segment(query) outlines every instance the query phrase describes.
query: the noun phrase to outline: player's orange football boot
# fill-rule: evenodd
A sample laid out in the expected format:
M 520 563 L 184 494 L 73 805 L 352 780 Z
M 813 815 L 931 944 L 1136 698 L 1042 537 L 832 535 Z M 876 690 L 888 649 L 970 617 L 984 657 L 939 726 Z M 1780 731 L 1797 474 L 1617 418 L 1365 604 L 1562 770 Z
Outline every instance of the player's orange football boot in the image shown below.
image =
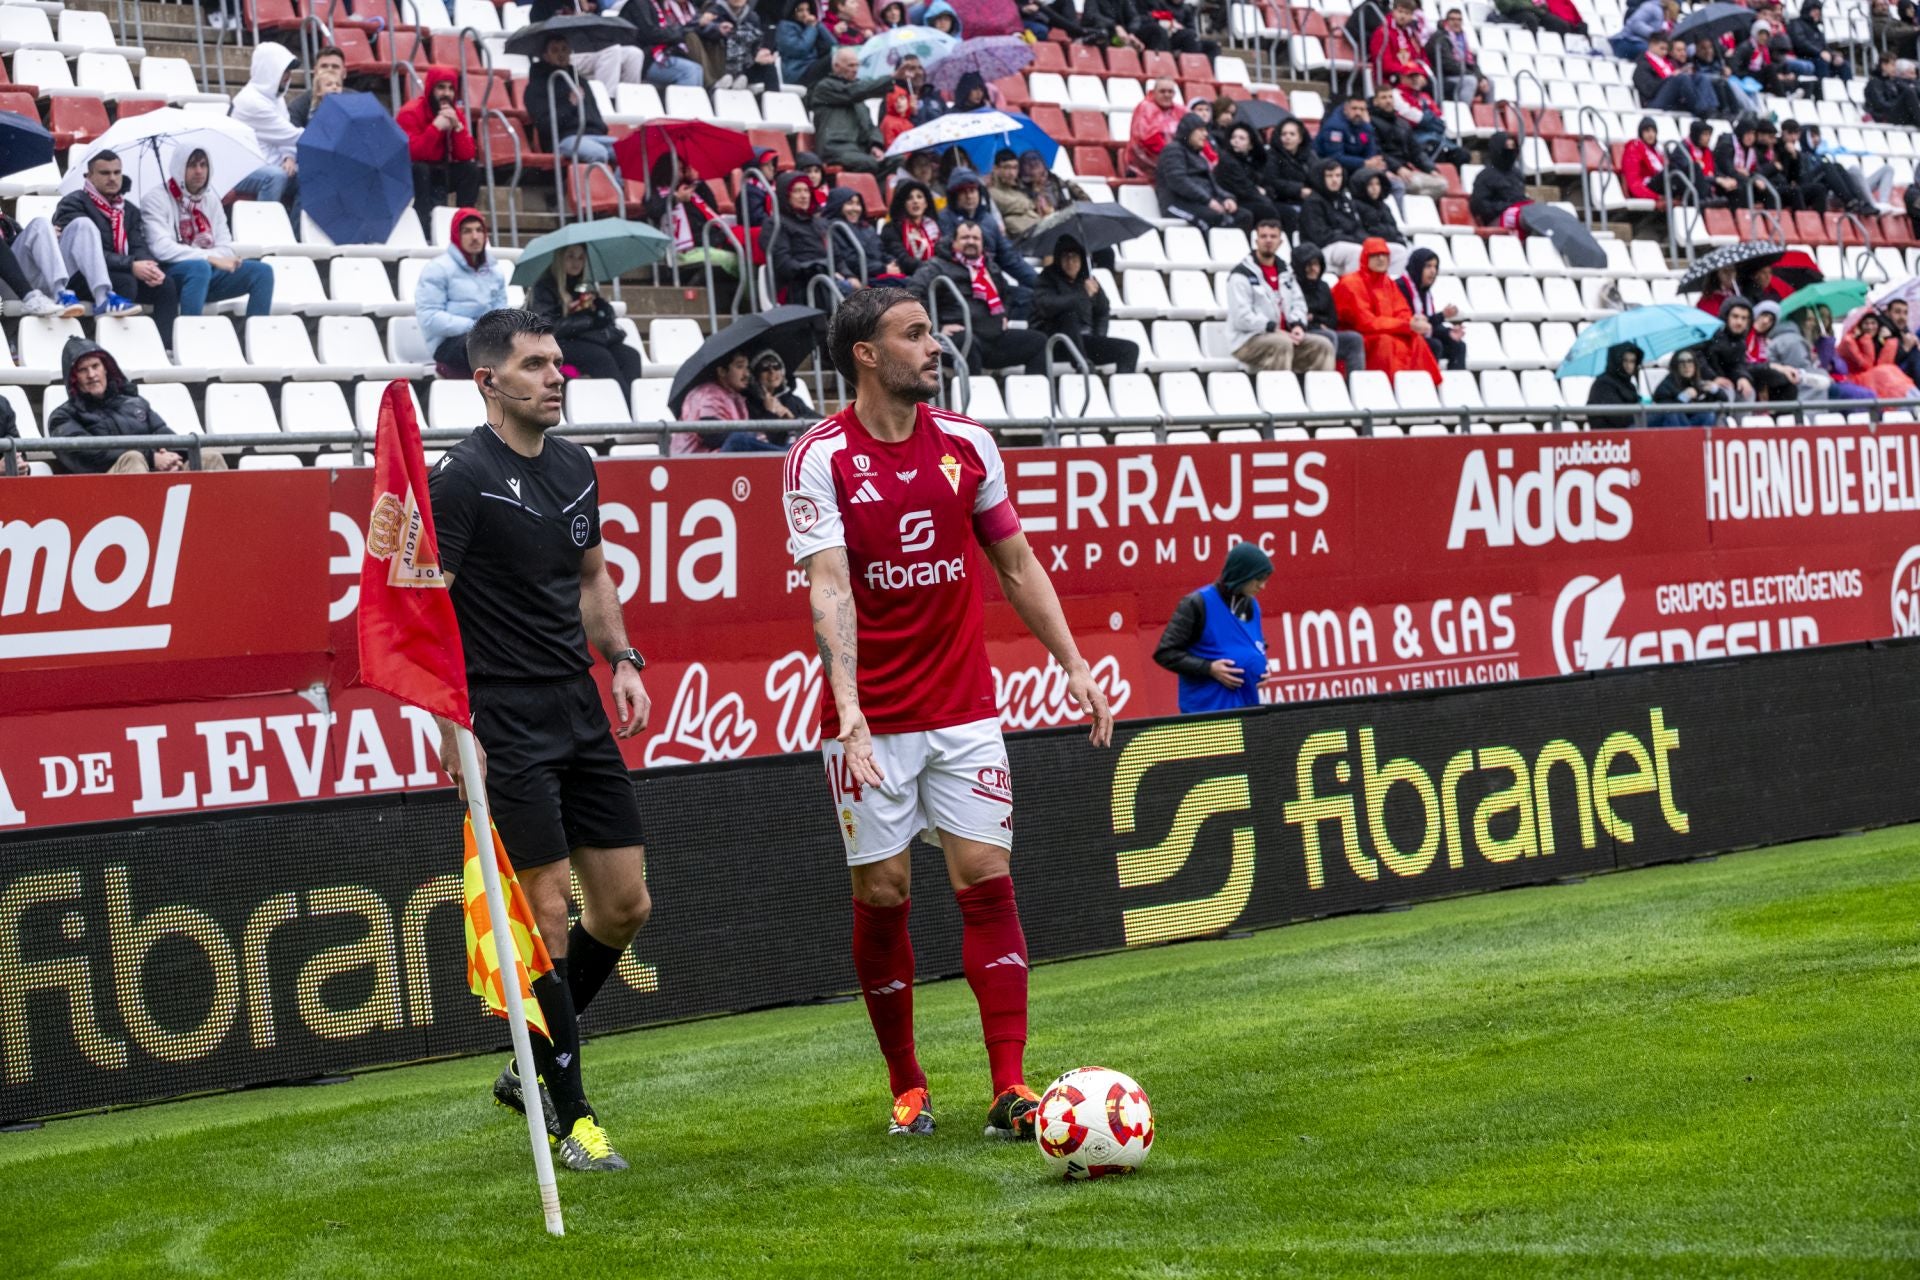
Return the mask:
M 990 1110 L 984 1132 L 985 1136 L 1020 1141 L 1034 1140 L 1039 1101 L 1033 1091 L 1024 1084 L 1010 1086 L 996 1098 Z
M 893 1102 L 888 1131 L 890 1135 L 928 1135 L 934 1132 L 935 1123 L 928 1093 L 924 1087 L 917 1087 L 900 1094 Z

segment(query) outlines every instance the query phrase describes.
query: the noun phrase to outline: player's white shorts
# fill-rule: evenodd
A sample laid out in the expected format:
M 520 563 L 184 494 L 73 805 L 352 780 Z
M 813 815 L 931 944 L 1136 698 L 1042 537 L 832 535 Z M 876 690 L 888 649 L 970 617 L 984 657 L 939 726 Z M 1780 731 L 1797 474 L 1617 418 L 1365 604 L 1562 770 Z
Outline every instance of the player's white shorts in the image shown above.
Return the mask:
M 985 719 L 941 729 L 873 736 L 873 754 L 884 781 L 878 786 L 856 786 L 847 768 L 843 744 L 830 739 L 823 743 L 824 760 L 849 867 L 877 862 L 901 853 L 918 834 L 937 844 L 936 831 L 1012 849 L 1012 797 L 1006 748 L 997 719 Z

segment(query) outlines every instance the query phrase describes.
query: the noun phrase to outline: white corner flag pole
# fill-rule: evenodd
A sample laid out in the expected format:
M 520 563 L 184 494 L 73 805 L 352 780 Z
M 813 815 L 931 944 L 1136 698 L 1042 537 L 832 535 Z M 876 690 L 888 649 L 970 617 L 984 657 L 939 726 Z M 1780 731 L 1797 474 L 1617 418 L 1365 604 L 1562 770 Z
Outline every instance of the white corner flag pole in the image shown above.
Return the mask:
M 564 1236 L 564 1227 L 550 1151 L 541 1095 L 517 972 L 518 958 L 492 843 L 490 818 L 484 785 L 476 785 L 481 773 L 472 730 L 458 725 L 457 738 L 462 778 L 468 781 L 468 803 L 483 880 L 513 1044 L 546 1229 L 552 1236 Z

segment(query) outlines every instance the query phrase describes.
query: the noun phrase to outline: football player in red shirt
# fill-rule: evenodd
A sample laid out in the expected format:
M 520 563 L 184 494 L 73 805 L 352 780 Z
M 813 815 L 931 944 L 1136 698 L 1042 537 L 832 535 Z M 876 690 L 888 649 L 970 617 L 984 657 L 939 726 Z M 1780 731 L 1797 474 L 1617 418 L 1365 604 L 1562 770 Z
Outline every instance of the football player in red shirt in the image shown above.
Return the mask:
M 787 524 L 796 560 L 806 567 L 815 636 L 831 696 L 822 705 L 823 755 L 853 883 L 853 961 L 895 1094 L 889 1133 L 931 1134 L 935 1121 L 914 1045 L 912 1018 L 913 953 L 908 930 L 911 841 L 919 834 L 941 845 L 963 920 L 962 966 L 979 1005 L 992 1082 L 989 1135 L 1031 1140 L 1038 1100 L 1025 1083 L 1022 1058 L 1027 1034 L 1027 956 L 1010 874 L 1012 791 L 983 633 L 977 542 L 1013 608 L 1066 672 L 1070 698 L 1090 720 L 1093 745 L 1111 743 L 1112 715 L 1074 641 L 1049 578 L 1021 532 L 994 439 L 979 423 L 928 405 L 940 387 L 940 347 L 925 308 L 906 290 L 875 288 L 855 292 L 836 310 L 828 340 L 834 363 L 857 390 L 853 405 L 806 432 L 788 454 L 784 486 Z

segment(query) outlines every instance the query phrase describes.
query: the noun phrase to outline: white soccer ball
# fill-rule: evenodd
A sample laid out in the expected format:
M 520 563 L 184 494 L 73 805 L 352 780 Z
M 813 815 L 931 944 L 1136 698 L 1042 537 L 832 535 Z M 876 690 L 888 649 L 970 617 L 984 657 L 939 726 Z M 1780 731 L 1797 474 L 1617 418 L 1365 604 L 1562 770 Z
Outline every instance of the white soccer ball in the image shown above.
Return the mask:
M 1041 1097 L 1035 1134 L 1039 1150 L 1050 1171 L 1078 1181 L 1133 1172 L 1145 1163 L 1154 1142 L 1154 1123 L 1148 1096 L 1130 1076 L 1103 1067 L 1089 1066 L 1066 1072 L 1048 1086 Z

